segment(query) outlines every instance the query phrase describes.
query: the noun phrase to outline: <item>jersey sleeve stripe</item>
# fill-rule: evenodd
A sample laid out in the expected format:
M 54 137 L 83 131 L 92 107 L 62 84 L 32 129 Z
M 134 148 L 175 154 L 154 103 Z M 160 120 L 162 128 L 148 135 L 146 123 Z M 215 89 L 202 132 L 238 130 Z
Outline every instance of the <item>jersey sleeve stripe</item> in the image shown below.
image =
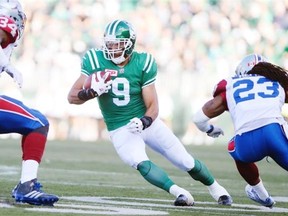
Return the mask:
M 156 77 L 153 78 L 145 82 L 142 86 L 142 88 L 143 88 L 154 83 L 156 79 Z
M 92 49 L 88 51 L 88 56 L 90 64 L 91 64 L 92 70 L 96 70 L 95 69 L 100 67 L 99 63 L 95 49 Z
M 154 60 L 153 58 L 152 58 L 149 63 L 149 66 L 146 72 L 147 73 L 149 73 L 153 64 Z
M 151 59 L 151 55 L 149 54 L 147 54 L 146 61 L 144 66 L 143 71 L 147 71 L 147 67 L 149 66 Z
M 87 76 L 89 76 L 89 72 L 87 70 L 81 69 L 81 73 Z
M 96 51 L 94 48 L 92 51 L 93 59 L 95 60 L 96 66 L 97 69 L 101 67 L 100 66 L 96 52 Z
M 143 71 L 146 71 L 144 72 L 149 73 L 152 67 L 155 60 L 154 59 L 151 54 L 147 54 L 147 56 L 145 64 Z
M 87 53 L 88 55 L 89 61 L 91 65 L 93 71 L 94 69 L 95 71 L 95 65 L 92 58 L 91 51 L 91 50 Z

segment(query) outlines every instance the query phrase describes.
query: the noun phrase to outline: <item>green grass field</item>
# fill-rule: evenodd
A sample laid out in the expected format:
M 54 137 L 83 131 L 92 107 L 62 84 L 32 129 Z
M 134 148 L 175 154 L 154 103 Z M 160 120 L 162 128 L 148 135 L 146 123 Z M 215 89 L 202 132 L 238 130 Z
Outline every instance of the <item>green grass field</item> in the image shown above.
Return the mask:
M 57 194 L 60 198 L 59 202 L 53 207 L 41 207 L 24 204 L 16 204 L 10 195 L 12 189 L 18 182 L 20 175 L 21 154 L 19 140 L 6 140 L 0 139 L 0 216 L 11 216 L 66 215 L 80 216 L 91 215 L 168 215 L 174 216 L 219 215 L 288 215 L 288 177 L 287 172 L 278 167 L 276 163 L 270 159 L 268 164 L 265 159 L 259 163 L 260 172 L 266 186 L 270 193 L 277 201 L 276 206 L 272 209 L 260 206 L 247 198 L 244 191 L 245 183 L 237 172 L 233 162 L 226 150 L 226 145 L 202 146 L 187 146 L 187 150 L 195 157 L 205 162 L 220 184 L 224 186 L 233 197 L 234 203 L 231 207 L 219 206 L 212 198 L 204 185 L 191 179 L 188 174 L 177 169 L 162 157 L 147 149 L 148 154 L 154 162 L 163 168 L 177 184 L 189 190 L 195 198 L 195 205 L 191 207 L 173 207 L 174 197 L 167 193 L 149 184 L 133 169 L 122 163 L 116 154 L 111 143 L 104 141 L 99 141 L 94 143 L 70 141 L 48 141 L 46 148 L 46 152 L 39 170 L 38 178 L 46 192 Z

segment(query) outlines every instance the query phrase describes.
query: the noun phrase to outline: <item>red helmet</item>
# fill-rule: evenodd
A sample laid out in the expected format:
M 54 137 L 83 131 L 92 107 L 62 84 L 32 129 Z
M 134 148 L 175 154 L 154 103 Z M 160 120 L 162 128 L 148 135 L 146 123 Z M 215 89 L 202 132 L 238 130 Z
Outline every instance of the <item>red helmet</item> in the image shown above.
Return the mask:
M 0 15 L 3 15 L 13 19 L 15 22 L 17 26 L 18 39 L 20 39 L 23 34 L 24 29 L 26 20 L 26 16 L 23 11 L 21 4 L 16 0 L 1 0 L 0 3 Z

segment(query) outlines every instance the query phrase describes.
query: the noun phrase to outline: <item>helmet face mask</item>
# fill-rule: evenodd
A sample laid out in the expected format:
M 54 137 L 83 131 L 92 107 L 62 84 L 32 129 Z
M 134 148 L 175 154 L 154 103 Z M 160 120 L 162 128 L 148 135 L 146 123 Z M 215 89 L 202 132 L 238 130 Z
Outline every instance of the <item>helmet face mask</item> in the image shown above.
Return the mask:
M 16 0 L 4 0 L 6 1 L 1 0 L 0 5 L 0 15 L 3 15 L 7 17 L 12 18 L 15 22 L 17 26 L 18 38 L 19 40 L 23 34 L 25 26 L 26 18 L 26 16 L 23 11 L 21 4 Z
M 252 54 L 245 56 L 240 62 L 236 68 L 235 72 L 237 76 L 242 76 L 248 73 L 254 66 L 260 62 L 265 62 L 269 61 L 263 56 L 258 54 Z
M 132 27 L 128 22 L 121 20 L 115 20 L 107 25 L 105 29 L 104 38 L 104 56 L 107 60 L 111 60 L 112 62 L 116 64 L 120 64 L 124 62 L 132 53 L 134 48 L 136 39 L 136 35 Z

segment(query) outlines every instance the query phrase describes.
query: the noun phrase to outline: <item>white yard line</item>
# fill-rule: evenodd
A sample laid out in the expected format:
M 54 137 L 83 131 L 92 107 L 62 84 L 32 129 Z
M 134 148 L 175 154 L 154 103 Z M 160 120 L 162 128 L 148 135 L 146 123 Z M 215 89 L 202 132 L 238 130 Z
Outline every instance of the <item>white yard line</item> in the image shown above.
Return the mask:
M 70 197 L 61 197 L 62 200 L 70 201 L 71 204 L 59 203 L 55 203 L 55 208 L 37 207 L 29 208 L 25 208 L 26 211 L 40 212 L 61 213 L 70 213 L 84 215 L 91 215 L 89 214 L 99 215 L 166 215 L 170 214 L 166 211 L 163 211 L 163 209 L 170 210 L 176 210 L 174 211 L 191 209 L 217 212 L 261 212 L 265 213 L 269 212 L 273 213 L 288 213 L 288 208 L 283 208 L 275 207 L 272 209 L 257 205 L 238 204 L 234 204 L 228 208 L 217 208 L 217 204 L 214 202 L 196 202 L 194 206 L 188 207 L 176 207 L 172 205 L 171 200 L 151 199 L 147 199 L 119 197 L 84 197 L 72 196 Z M 0 208 L 16 208 L 18 205 L 14 206 L 4 203 L 0 203 Z M 288 197 L 275 197 L 275 200 L 279 202 L 288 202 Z M 211 205 L 211 207 L 207 207 L 207 205 Z M 203 207 L 200 205 L 205 205 Z M 75 201 L 75 204 L 72 202 Z

